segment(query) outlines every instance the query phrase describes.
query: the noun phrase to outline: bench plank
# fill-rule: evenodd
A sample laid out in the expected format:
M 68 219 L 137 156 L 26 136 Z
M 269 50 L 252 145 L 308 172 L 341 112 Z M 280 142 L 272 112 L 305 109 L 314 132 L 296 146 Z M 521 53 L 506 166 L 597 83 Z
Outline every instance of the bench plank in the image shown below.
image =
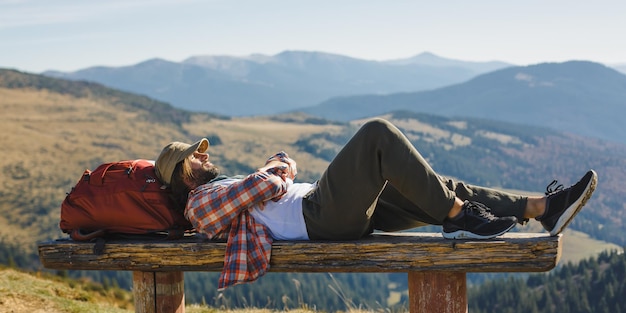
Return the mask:
M 520 233 L 508 233 L 493 240 L 446 240 L 438 233 L 378 233 L 363 239 L 351 241 L 275 241 L 272 248 L 271 271 L 286 272 L 408 272 L 409 294 L 409 309 L 411 313 L 427 311 L 453 313 L 467 312 L 466 272 L 533 272 L 548 271 L 556 266 L 561 256 L 561 235 L 551 237 L 546 234 Z M 94 253 L 95 243 L 60 240 L 42 242 L 38 244 L 40 260 L 45 268 L 76 270 L 124 270 L 133 271 L 133 288 L 136 312 L 151 312 L 184 313 L 184 271 L 222 271 L 226 243 L 204 240 L 196 236 L 190 236 L 179 240 L 167 241 L 145 241 L 121 240 L 107 242 L 102 253 Z
M 356 241 L 275 241 L 272 248 L 271 271 L 280 272 L 401 272 L 424 271 L 473 272 L 538 272 L 547 271 L 555 267 L 561 255 L 561 235 L 552 237 L 542 233 L 508 233 L 493 240 L 446 240 L 438 233 L 379 233 Z M 45 268 L 76 270 L 120 270 L 157 272 L 196 271 L 222 271 L 226 243 L 204 240 L 195 236 L 171 241 L 141 241 L 123 240 L 106 242 L 103 254 L 94 254 L 94 243 L 59 240 L 42 242 L 38 244 L 40 260 Z

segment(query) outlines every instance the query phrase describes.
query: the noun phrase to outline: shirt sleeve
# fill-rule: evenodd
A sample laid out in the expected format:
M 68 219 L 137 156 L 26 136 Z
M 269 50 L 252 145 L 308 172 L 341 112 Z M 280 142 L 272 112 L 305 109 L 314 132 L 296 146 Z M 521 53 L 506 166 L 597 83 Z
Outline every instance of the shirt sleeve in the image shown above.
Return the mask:
M 257 172 L 228 185 L 213 183 L 200 186 L 190 193 L 185 214 L 196 230 L 212 238 L 226 230 L 243 210 L 250 209 L 256 205 L 272 199 L 281 197 L 287 190 L 288 182 L 284 180 L 273 172 Z

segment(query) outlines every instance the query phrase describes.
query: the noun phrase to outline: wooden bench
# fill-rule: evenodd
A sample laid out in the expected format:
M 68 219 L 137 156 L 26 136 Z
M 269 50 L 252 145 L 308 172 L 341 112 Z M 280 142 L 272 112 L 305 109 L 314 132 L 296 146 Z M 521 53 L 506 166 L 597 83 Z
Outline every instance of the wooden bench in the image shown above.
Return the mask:
M 282 272 L 408 272 L 410 312 L 467 312 L 466 272 L 537 272 L 548 271 L 556 266 L 561 254 L 561 235 L 552 237 L 545 234 L 523 233 L 510 233 L 492 240 L 446 240 L 438 233 L 381 233 L 356 241 L 276 241 L 272 246 L 271 271 Z M 118 270 L 133 271 L 133 290 L 136 312 L 184 312 L 184 271 L 221 271 L 226 243 L 199 239 L 195 236 L 173 241 L 108 241 L 102 254 L 94 254 L 94 243 L 77 242 L 69 240 L 61 240 L 42 242 L 38 245 L 40 260 L 45 268 L 73 270 Z

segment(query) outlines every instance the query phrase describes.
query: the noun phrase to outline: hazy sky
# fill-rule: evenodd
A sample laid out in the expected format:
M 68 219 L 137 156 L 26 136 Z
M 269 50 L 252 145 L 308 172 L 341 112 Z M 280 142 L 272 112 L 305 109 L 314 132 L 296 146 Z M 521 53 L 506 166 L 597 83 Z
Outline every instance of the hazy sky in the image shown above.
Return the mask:
M 195 55 L 224 55 L 243 56 L 256 53 L 272 55 L 288 50 L 320 51 L 371 60 L 386 60 L 410 57 L 427 51 L 443 57 L 469 61 L 503 61 L 519 65 L 575 60 L 589 60 L 611 65 L 626 63 L 626 0 L 596 0 L 592 1 L 562 0 L 489 1 L 321 0 L 309 1 L 285 0 L 0 0 L 0 68 L 11 68 L 35 73 L 47 70 L 71 71 L 97 65 L 114 66 L 131 65 L 152 58 L 160 58 L 178 62 Z

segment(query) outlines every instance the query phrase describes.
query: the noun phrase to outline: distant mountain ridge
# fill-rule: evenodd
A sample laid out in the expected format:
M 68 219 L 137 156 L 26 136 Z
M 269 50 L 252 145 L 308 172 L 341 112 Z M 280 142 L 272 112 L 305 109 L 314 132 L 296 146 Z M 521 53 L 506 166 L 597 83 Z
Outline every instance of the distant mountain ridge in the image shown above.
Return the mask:
M 411 58 L 384 62 L 364 60 L 329 53 L 300 51 L 286 51 L 273 56 L 255 54 L 245 57 L 219 56 L 193 56 L 179 63 L 158 59 L 148 60 L 134 65 L 121 67 L 93 67 L 69 73 L 46 71 L 44 75 L 75 80 L 86 80 L 100 83 L 113 88 L 149 96 L 155 99 L 168 102 L 177 107 L 188 110 L 236 116 L 246 116 L 272 114 L 315 105 L 332 97 L 362 94 L 386 94 L 400 92 L 427 90 L 465 81 L 477 75 L 511 65 L 501 62 L 466 62 L 441 58 L 427 52 Z
M 441 57 L 429 52 L 425 52 L 409 58 L 386 61 L 386 63 L 393 64 L 416 64 L 439 67 L 455 67 L 468 68 L 473 70 L 477 73 L 483 73 L 492 71 L 511 66 L 513 65 L 505 62 L 495 61 L 482 62 L 464 61 L 445 58 Z
M 571 61 L 562 63 L 546 63 L 522 67 L 511 67 L 480 75 L 466 82 L 434 90 L 410 93 L 401 93 L 386 95 L 365 95 L 333 98 L 319 105 L 301 110 L 312 115 L 345 121 L 397 110 L 404 110 L 448 116 L 477 117 L 538 126 L 619 142 L 626 143 L 626 127 L 622 120 L 626 113 L 626 75 L 600 64 L 586 61 Z
M 618 64 L 620 65 L 616 65 L 612 67 L 614 68 L 618 71 L 624 74 L 626 74 L 626 64 Z

